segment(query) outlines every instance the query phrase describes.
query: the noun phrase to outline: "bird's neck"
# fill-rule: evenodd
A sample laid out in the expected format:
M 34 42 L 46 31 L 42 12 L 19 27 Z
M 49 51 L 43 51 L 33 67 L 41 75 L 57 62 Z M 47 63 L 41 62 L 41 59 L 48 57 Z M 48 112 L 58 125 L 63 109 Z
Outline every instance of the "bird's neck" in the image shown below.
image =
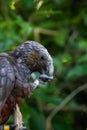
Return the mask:
M 22 81 L 28 82 L 27 81 L 29 80 L 31 72 L 28 68 L 24 63 L 22 63 L 18 64 L 20 63 L 17 64 L 17 69 Z
M 13 53 L 9 53 L 9 57 L 10 55 L 12 60 L 13 58 L 13 61 L 16 67 L 16 78 L 24 82 L 27 82 L 29 80 L 31 72 L 27 66 L 24 62 L 23 59 L 19 58 L 18 59 L 13 55 L 11 54 Z

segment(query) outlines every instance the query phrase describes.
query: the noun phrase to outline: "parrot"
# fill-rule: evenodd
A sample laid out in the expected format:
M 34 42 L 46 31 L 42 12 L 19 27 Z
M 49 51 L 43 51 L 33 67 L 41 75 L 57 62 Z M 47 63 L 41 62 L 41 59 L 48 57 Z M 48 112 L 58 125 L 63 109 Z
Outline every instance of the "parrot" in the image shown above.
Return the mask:
M 26 41 L 23 43 L 14 50 L 9 52 L 4 52 L 0 53 L 0 125 L 2 125 L 6 123 L 6 122 L 9 118 L 16 110 L 16 104 L 20 104 L 22 101 L 22 99 L 28 96 L 30 96 L 31 92 L 38 86 L 41 81 L 43 82 L 47 82 L 47 81 L 52 79 L 54 70 L 53 61 L 51 56 L 46 48 L 41 44 L 35 41 Z M 39 72 L 39 75 L 37 79 L 33 82 L 30 81 L 31 74 L 35 72 Z

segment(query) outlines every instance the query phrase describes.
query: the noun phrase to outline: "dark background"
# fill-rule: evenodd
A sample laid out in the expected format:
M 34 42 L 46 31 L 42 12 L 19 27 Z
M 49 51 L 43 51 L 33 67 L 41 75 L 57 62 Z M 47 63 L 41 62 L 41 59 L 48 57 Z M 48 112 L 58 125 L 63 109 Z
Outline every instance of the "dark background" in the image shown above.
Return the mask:
M 4 52 L 13 50 L 13 49 L 27 40 L 34 40 L 39 42 L 45 46 L 53 57 L 54 65 L 55 68 L 54 79 L 50 82 L 44 85 L 42 85 L 32 93 L 31 97 L 24 100 L 20 108 L 22 112 L 23 116 L 23 120 L 28 129 L 33 130 L 87 130 L 87 83 L 86 85 L 87 79 L 87 0 L 0 0 L 0 52 Z M 7 123 L 13 123 L 13 121 L 11 117 Z M 56 112 L 54 111 L 56 107 Z

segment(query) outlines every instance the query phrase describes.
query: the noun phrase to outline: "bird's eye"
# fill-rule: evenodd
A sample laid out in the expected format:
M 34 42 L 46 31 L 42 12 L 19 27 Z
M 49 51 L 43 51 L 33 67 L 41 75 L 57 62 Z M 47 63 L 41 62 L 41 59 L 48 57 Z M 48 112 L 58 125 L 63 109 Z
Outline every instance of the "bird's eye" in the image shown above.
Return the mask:
M 41 60 L 44 60 L 44 56 L 41 56 Z

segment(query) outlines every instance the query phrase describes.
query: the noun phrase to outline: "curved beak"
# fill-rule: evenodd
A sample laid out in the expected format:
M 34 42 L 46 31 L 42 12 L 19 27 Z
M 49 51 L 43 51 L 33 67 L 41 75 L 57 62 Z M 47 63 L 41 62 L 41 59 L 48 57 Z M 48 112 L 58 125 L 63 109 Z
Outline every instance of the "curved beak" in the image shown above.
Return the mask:
M 46 73 L 49 77 L 53 77 L 54 69 L 53 62 L 49 62 L 51 63 L 48 63 L 46 70 L 47 70 Z

